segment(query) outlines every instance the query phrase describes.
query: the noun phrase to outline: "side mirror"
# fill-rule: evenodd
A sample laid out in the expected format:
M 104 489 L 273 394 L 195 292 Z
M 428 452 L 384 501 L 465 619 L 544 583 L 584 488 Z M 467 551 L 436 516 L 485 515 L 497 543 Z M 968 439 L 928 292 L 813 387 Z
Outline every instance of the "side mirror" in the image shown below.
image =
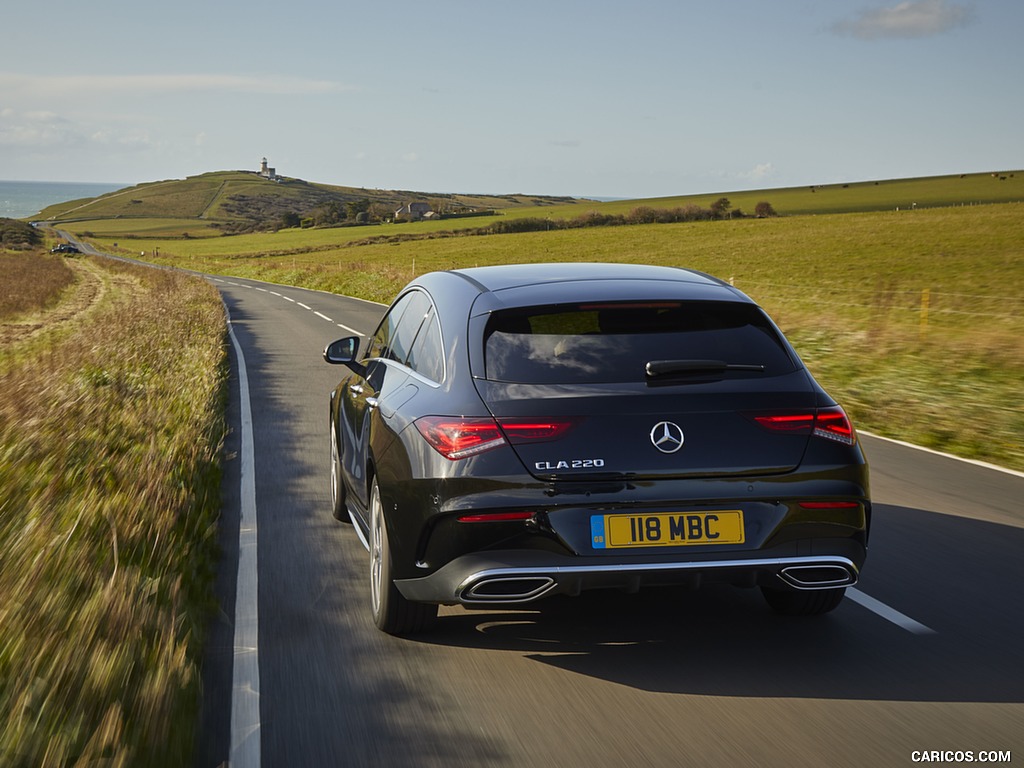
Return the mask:
M 326 362 L 330 364 L 342 364 L 349 365 L 355 362 L 359 347 L 360 341 L 359 337 L 353 336 L 334 341 L 326 346 L 323 353 L 323 357 Z

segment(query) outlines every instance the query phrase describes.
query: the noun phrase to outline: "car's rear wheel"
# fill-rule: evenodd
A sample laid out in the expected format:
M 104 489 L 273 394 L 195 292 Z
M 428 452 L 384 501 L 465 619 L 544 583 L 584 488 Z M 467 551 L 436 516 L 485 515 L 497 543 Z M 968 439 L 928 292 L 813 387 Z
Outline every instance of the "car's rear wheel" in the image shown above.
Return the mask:
M 337 437 L 336 423 L 332 416 L 331 425 L 331 476 L 330 474 L 332 513 L 334 518 L 343 522 L 351 522 L 347 509 L 345 497 L 345 491 L 342 476 L 342 469 Z
M 388 634 L 397 635 L 412 635 L 429 629 L 436 622 L 438 606 L 434 604 L 415 603 L 405 599 L 394 585 L 389 540 L 378 484 L 375 478 L 371 485 L 370 504 L 370 582 L 372 614 L 377 627 Z
M 803 591 L 791 589 L 779 589 L 768 587 L 762 587 L 761 591 L 768 604 L 776 611 L 783 614 L 793 616 L 808 616 L 824 614 L 833 610 L 841 603 L 845 594 L 845 588 L 826 589 Z

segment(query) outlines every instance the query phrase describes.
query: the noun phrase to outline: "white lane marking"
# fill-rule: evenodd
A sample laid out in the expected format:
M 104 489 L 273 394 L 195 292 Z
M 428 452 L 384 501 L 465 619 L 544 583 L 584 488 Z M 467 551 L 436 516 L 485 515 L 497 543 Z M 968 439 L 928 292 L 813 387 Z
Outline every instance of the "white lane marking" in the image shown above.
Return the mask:
M 263 292 L 265 293 L 268 292 L 267 289 L 263 288 L 256 286 L 258 287 L 254 287 L 256 291 Z
M 934 630 L 922 624 L 862 592 L 854 588 L 849 588 L 846 593 L 847 597 L 872 612 L 910 632 L 921 635 L 936 634 Z
M 860 433 L 875 439 L 922 451 L 930 454 L 966 463 L 1018 477 L 1024 478 L 1024 472 L 1019 471 L 993 464 L 973 459 L 966 458 L 942 452 L 922 446 L 892 438 L 882 436 L 863 430 L 857 429 Z
M 239 545 L 234 624 L 233 683 L 230 735 L 230 764 L 236 768 L 259 768 L 261 761 L 260 691 L 258 653 L 258 603 L 257 528 L 253 425 L 248 381 L 243 353 L 228 315 L 228 327 L 238 364 L 241 426 L 241 467 Z
M 250 287 L 255 290 L 267 293 L 284 299 L 311 312 L 328 322 L 335 323 L 338 327 L 355 335 L 363 336 L 362 332 L 341 323 L 337 323 L 331 318 L 314 309 L 310 306 L 275 291 L 269 290 L 254 286 L 242 285 L 228 281 L 220 280 L 216 278 L 210 278 L 219 282 L 239 287 Z M 336 294 L 327 294 L 330 295 L 338 295 Z

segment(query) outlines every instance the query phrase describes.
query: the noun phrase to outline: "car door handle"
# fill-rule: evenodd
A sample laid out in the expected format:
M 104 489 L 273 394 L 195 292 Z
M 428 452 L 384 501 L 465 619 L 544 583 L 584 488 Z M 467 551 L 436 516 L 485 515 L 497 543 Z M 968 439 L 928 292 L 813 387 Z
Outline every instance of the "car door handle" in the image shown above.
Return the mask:
M 368 408 L 373 409 L 377 408 L 379 403 L 378 398 L 372 396 L 368 396 L 365 401 Z

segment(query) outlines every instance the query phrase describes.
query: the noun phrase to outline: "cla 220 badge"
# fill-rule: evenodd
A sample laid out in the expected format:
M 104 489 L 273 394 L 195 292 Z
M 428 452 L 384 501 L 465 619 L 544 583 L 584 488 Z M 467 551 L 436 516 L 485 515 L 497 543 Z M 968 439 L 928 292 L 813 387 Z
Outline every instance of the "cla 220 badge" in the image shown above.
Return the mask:
M 582 459 L 550 461 L 537 461 L 534 465 L 536 470 L 543 471 L 554 471 L 568 469 L 582 469 L 599 468 L 605 466 L 605 460 L 600 458 Z

